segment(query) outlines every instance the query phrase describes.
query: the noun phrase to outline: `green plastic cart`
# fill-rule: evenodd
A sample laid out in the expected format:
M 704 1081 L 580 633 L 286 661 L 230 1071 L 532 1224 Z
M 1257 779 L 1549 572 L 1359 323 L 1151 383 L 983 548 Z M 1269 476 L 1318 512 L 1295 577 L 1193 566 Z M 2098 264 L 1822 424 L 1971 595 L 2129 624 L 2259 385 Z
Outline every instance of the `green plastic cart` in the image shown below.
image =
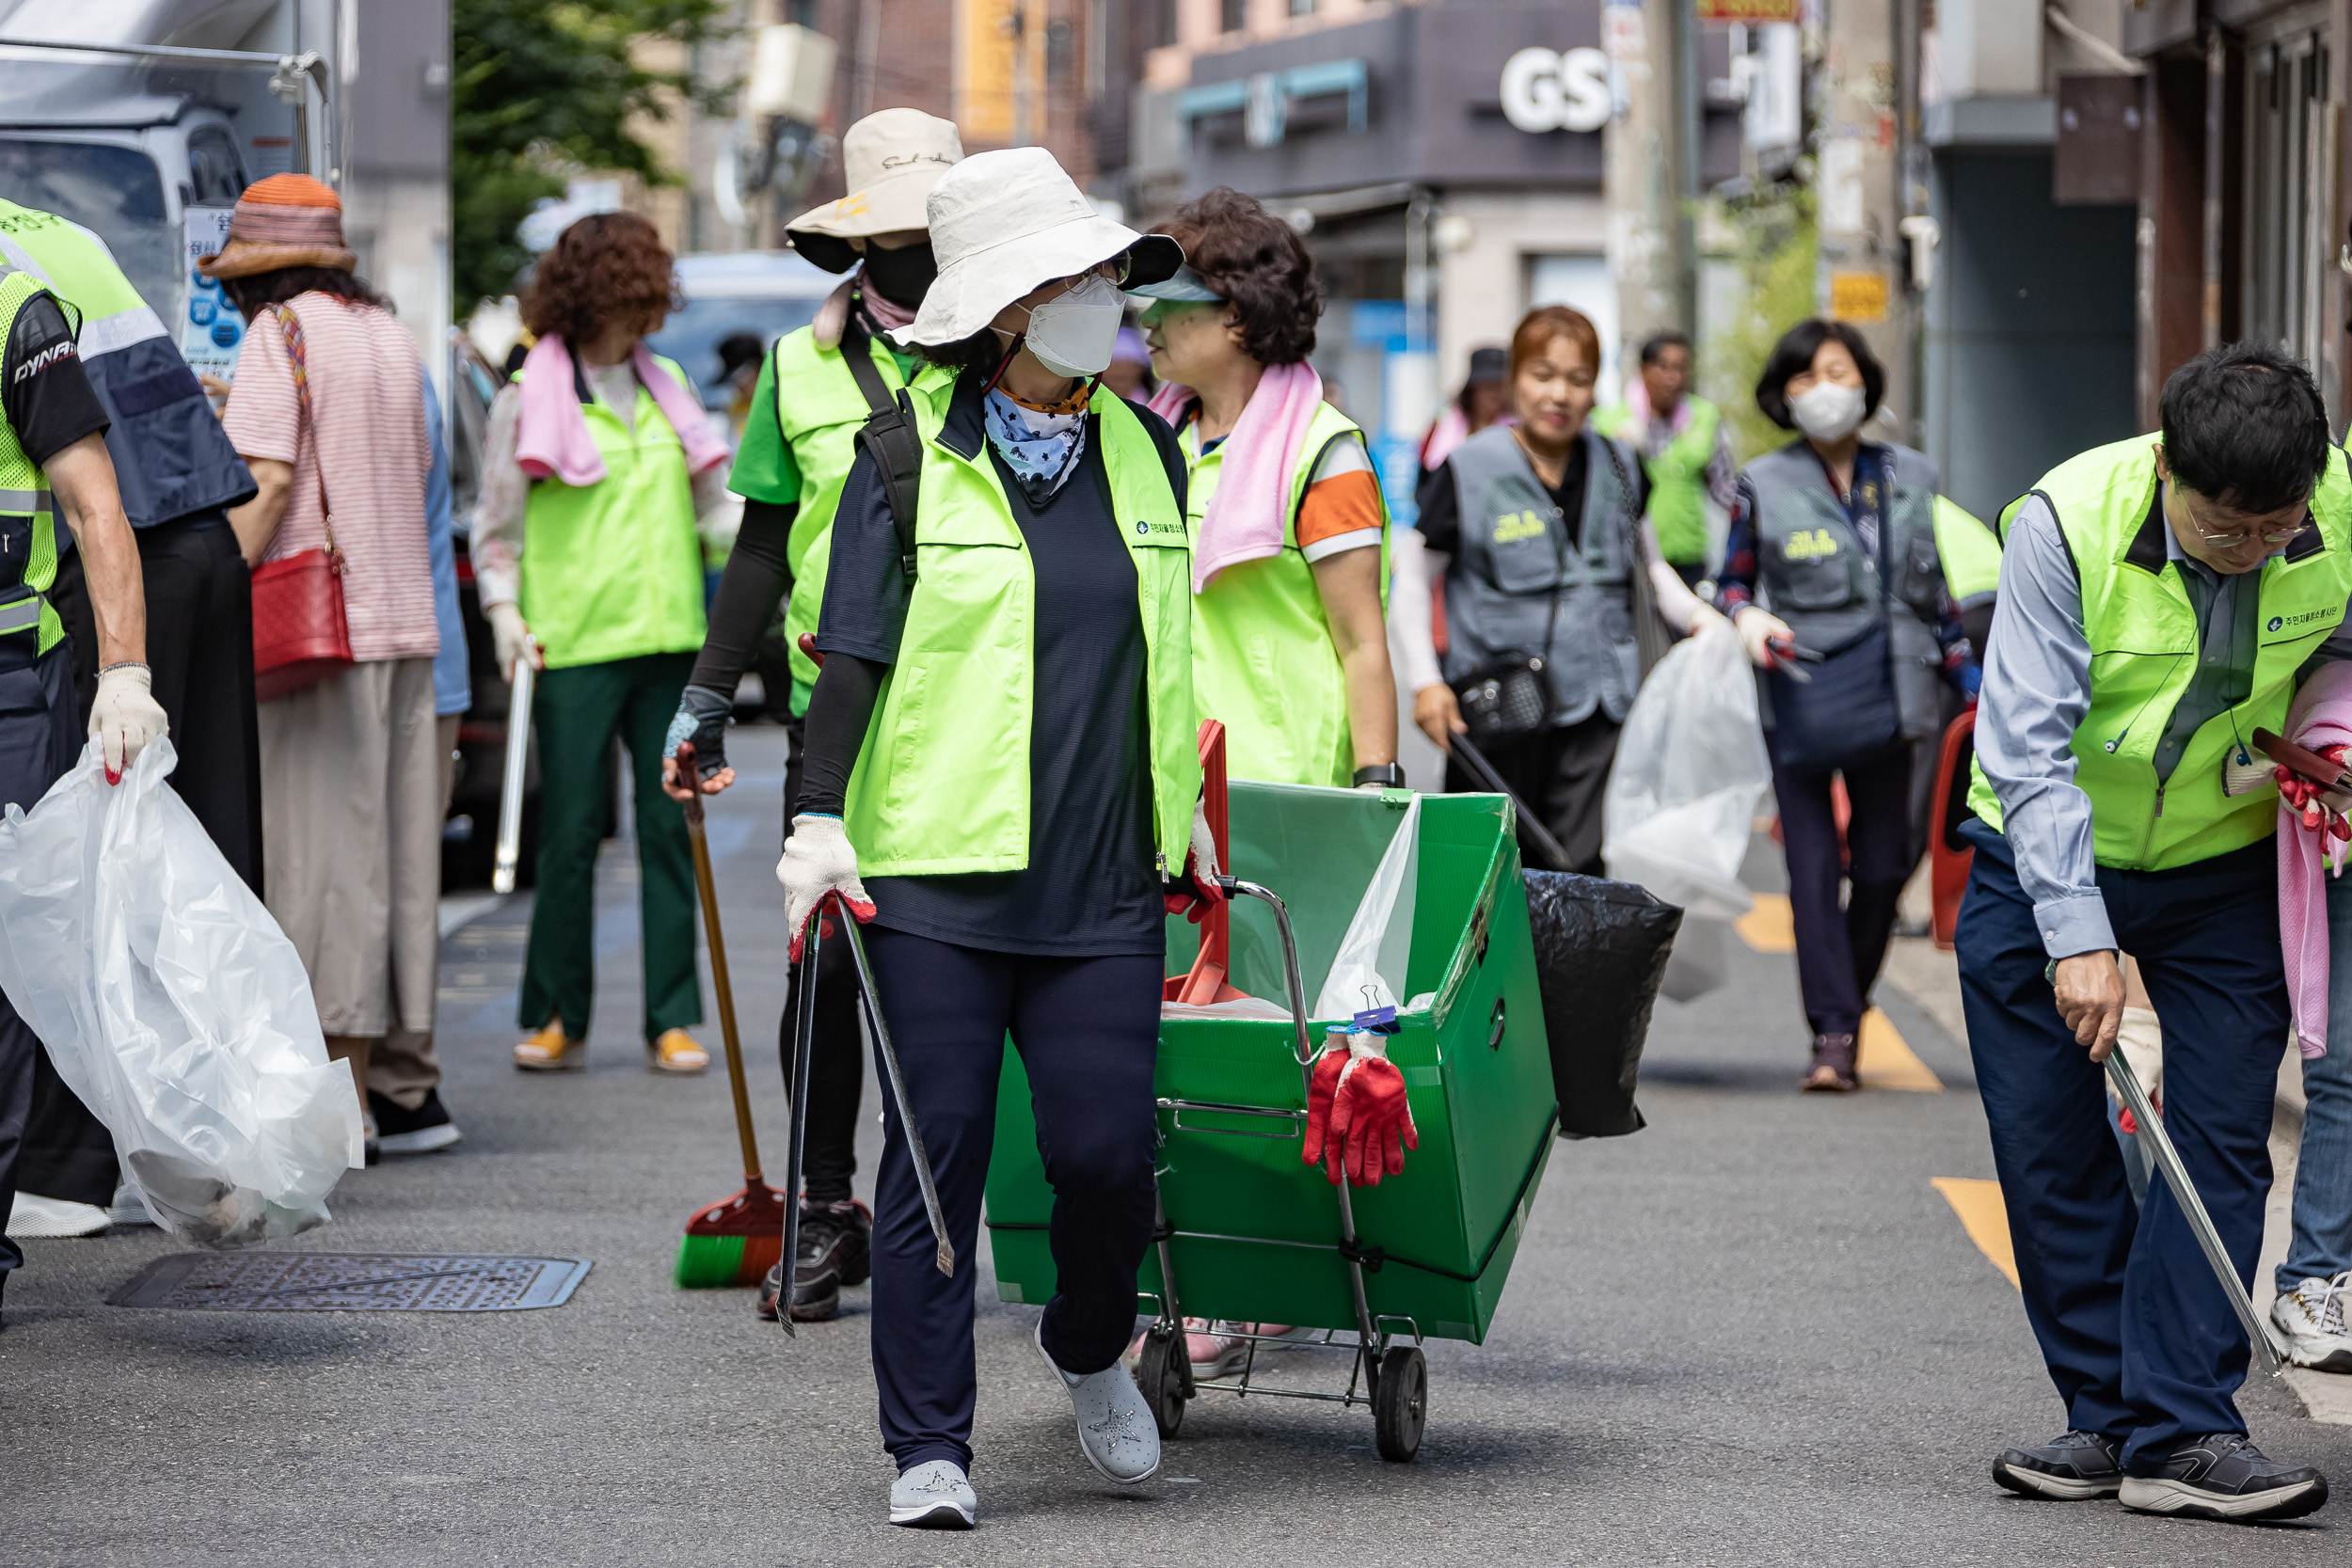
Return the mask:
M 1307 1067 L 1329 1020 L 1312 1016 L 1302 973 L 1320 986 L 1412 796 L 1235 782 L 1223 792 L 1211 772 L 1211 826 L 1227 828 L 1232 900 L 1221 977 L 1213 948 L 1182 918 L 1169 921 L 1170 965 L 1192 962 L 1190 974 L 1169 982 L 1169 997 L 1242 994 L 1279 1005 L 1250 1018 L 1173 1010 L 1163 1019 L 1156 1078 L 1161 1133 L 1158 1237 L 1137 1278 L 1139 1309 L 1152 1315 L 1136 1370 L 1164 1435 L 1174 1435 L 1188 1400 L 1210 1391 L 1370 1404 L 1382 1456 L 1408 1461 L 1419 1449 L 1426 1405 L 1425 1338 L 1484 1340 L 1553 1143 L 1557 1114 L 1510 800 L 1498 796 L 1422 797 L 1403 1005 L 1389 1052 L 1403 1072 L 1421 1146 L 1377 1188 L 1334 1187 L 1302 1159 Z M 1057 1288 L 1046 1231 L 1053 1198 L 1038 1153 L 1027 1083 L 1017 1052 L 1007 1051 L 986 1202 L 1000 1299 L 1042 1305 Z M 1344 1391 L 1270 1386 L 1260 1379 L 1258 1335 L 1238 1377 L 1195 1382 L 1184 1348 L 1184 1316 L 1321 1329 L 1319 1345 L 1352 1356 Z

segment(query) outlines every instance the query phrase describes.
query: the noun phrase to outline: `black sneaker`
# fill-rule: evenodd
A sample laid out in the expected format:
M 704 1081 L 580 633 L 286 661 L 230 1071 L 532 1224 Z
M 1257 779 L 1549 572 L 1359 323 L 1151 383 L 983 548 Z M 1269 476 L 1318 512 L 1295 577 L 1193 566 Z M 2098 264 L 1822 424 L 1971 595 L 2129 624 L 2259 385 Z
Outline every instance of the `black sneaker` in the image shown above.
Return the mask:
M 2137 1512 L 2239 1521 L 2296 1518 L 2324 1507 L 2329 1494 L 2325 1477 L 2312 1466 L 2290 1467 L 2266 1459 L 2244 1433 L 2211 1433 L 2194 1439 L 2173 1452 L 2153 1476 L 2124 1478 L 2119 1498 L 2123 1507 Z
M 448 1148 L 461 1141 L 461 1135 L 433 1087 L 416 1110 L 407 1110 L 371 1089 L 368 1105 L 377 1128 L 376 1143 L 384 1155 L 423 1154 Z
M 871 1213 L 863 1203 L 816 1204 L 803 1202 L 791 1310 L 795 1322 L 825 1322 L 837 1315 L 841 1289 L 864 1283 L 870 1275 Z M 756 1311 L 763 1321 L 774 1321 L 783 1271 L 781 1263 L 771 1269 L 761 1287 Z
M 1993 1479 L 2003 1487 L 2016 1493 L 2061 1500 L 2081 1500 L 2117 1496 L 2123 1480 L 2118 1462 L 2119 1446 L 2106 1437 L 2090 1432 L 2071 1431 L 2039 1448 L 2004 1449 L 1993 1465 Z

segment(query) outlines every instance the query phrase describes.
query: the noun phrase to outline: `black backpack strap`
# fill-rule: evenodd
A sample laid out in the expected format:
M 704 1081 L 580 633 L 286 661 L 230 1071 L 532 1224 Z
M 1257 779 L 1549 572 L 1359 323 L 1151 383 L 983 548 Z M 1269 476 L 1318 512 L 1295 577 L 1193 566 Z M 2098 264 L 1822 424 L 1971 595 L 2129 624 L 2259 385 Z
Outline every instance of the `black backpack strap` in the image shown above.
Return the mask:
M 923 445 L 909 396 L 903 388 L 893 396 L 872 361 L 868 336 L 853 317 L 844 334 L 841 351 L 870 408 L 868 417 L 852 440 L 855 449 L 871 456 L 877 466 L 899 546 L 902 572 L 910 585 L 916 578 L 916 528 Z

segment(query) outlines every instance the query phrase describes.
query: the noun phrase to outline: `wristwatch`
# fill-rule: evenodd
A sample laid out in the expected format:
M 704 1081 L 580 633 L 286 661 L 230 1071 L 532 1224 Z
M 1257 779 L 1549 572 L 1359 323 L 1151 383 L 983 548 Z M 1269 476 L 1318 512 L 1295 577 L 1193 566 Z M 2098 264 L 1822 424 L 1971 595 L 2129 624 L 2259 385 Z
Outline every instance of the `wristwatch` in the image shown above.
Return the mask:
M 1353 784 L 1358 787 L 1375 784 L 1391 787 L 1404 787 L 1406 784 L 1406 772 L 1399 764 L 1391 763 L 1360 767 L 1353 773 Z

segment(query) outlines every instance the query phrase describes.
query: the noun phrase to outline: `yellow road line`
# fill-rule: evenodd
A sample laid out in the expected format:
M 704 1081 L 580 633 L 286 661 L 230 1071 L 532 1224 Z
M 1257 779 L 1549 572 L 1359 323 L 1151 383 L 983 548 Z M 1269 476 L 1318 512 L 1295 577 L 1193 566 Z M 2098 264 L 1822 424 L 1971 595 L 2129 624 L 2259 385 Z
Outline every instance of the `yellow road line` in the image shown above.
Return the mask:
M 1972 1241 L 2014 1287 L 2020 1283 L 2006 1213 L 1997 1181 L 1992 1180 L 1936 1178 L 1931 1183 L 1947 1198 Z
M 1883 1012 L 1872 1007 L 1864 1017 L 1858 1037 L 1858 1074 L 1865 1088 L 1941 1093 L 1945 1086 L 1931 1069 L 1914 1053 Z
M 1764 953 L 1792 953 L 1795 946 L 1790 901 L 1786 895 L 1758 893 L 1754 895 L 1754 907 L 1734 923 L 1734 929 L 1753 950 Z

